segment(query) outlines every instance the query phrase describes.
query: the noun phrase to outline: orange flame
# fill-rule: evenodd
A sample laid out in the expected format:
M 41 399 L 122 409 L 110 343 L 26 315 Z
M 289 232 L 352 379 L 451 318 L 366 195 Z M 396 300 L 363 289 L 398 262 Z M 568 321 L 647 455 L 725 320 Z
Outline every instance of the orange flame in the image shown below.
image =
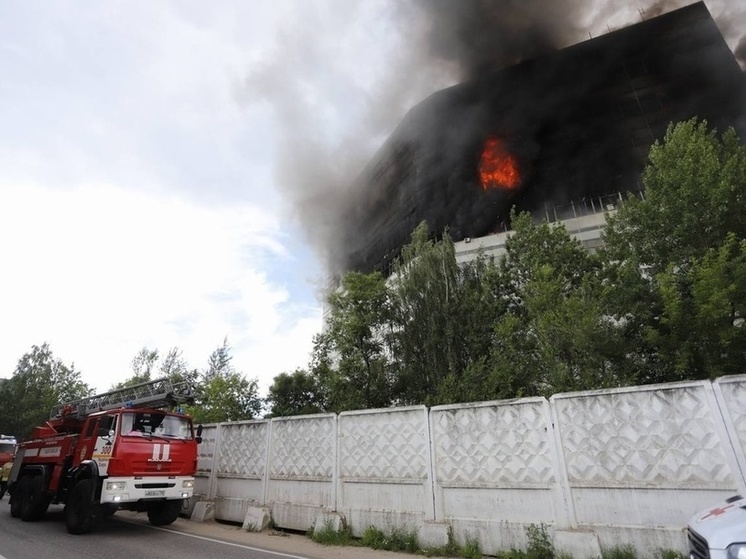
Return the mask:
M 479 171 L 480 179 L 483 190 L 487 191 L 491 188 L 515 189 L 521 181 L 516 158 L 509 153 L 507 151 L 499 139 L 492 137 L 487 139 L 481 157 L 479 165 Z

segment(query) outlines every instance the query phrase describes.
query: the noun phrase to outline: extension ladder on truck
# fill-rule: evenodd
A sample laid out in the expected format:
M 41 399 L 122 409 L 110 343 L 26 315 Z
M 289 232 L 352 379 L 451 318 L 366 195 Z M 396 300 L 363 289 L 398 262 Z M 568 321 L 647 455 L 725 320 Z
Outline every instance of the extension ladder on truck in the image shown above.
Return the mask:
M 94 412 L 123 407 L 139 408 L 146 407 L 155 409 L 174 406 L 180 404 L 193 402 L 194 397 L 191 385 L 187 381 L 175 382 L 167 378 L 161 378 L 104 393 L 57 405 L 51 410 L 50 419 L 59 419 L 63 417 L 72 415 L 82 418 Z

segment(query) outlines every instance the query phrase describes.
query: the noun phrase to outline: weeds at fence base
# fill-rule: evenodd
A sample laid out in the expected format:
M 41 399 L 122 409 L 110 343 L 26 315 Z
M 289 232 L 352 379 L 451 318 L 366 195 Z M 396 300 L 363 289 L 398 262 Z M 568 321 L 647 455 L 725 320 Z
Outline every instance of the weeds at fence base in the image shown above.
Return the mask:
M 354 538 L 349 527 L 341 531 L 334 530 L 331 521 L 318 531 L 310 530 L 307 534 L 313 541 L 325 545 L 369 547 L 373 549 L 409 553 L 429 557 L 460 557 L 466 559 L 483 559 L 477 537 L 467 537 L 463 546 L 456 542 L 453 532 L 449 529 L 447 545 L 440 547 L 420 547 L 416 532 L 400 529 L 392 529 L 389 533 L 372 526 L 365 530 L 361 538 Z M 556 552 L 545 524 L 531 524 L 525 528 L 528 544 L 526 550 L 501 551 L 496 554 L 496 559 L 573 559 L 570 554 Z M 639 559 L 632 544 L 602 549 L 601 559 Z M 687 559 L 685 554 L 667 549 L 658 549 L 654 559 Z

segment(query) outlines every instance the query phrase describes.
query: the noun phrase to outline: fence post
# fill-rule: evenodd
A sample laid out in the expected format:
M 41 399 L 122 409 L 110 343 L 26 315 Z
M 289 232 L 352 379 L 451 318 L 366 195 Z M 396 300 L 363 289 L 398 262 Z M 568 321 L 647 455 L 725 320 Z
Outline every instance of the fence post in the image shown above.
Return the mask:
M 215 432 L 215 441 L 213 451 L 213 457 L 208 484 L 208 500 L 212 501 L 216 498 L 217 490 L 217 470 L 219 463 L 218 457 L 220 450 L 220 441 L 222 433 L 222 424 L 217 424 Z
M 555 462 L 555 472 L 557 481 L 562 499 L 565 527 L 572 529 L 577 528 L 577 521 L 567 472 L 566 463 L 561 436 L 560 422 L 555 401 L 555 396 L 551 396 L 548 402 L 549 414 L 547 421 L 550 430 L 549 434 L 553 442 L 553 455 Z

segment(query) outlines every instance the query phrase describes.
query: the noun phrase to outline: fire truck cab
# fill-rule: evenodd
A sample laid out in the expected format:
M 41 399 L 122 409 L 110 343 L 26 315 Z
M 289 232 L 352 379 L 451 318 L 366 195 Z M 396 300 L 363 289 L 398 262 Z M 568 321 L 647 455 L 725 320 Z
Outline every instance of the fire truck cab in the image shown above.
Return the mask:
M 179 516 L 184 500 L 192 497 L 197 460 L 197 445 L 200 440 L 201 426 L 195 431 L 190 416 L 170 409 L 191 399 L 191 388 L 175 385 L 165 378 L 154 381 L 58 406 L 53 410 L 49 421 L 34 429 L 30 440 L 20 444 L 10 477 L 11 497 L 11 516 L 31 521 L 41 518 L 51 504 L 65 504 L 64 514 L 68 531 L 77 534 L 91 531 L 102 518 L 122 509 L 147 513 L 153 525 L 169 525 Z

